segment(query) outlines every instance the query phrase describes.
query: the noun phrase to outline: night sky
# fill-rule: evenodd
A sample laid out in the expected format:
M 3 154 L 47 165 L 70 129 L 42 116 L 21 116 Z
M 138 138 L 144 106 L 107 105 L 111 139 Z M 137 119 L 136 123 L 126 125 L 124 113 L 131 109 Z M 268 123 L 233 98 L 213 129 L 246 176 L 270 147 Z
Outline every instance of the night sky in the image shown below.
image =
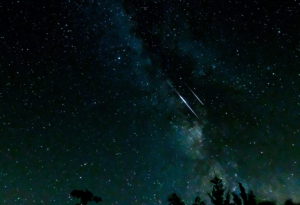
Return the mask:
M 75 204 L 76 200 L 70 199 L 69 194 L 72 189 L 88 189 L 103 198 L 103 204 L 138 205 L 167 204 L 167 196 L 175 191 L 189 203 L 198 193 L 206 197 L 210 188 L 209 179 L 216 174 L 222 177 L 229 188 L 235 191 L 237 182 L 241 182 L 256 193 L 259 199 L 273 199 L 281 202 L 288 198 L 300 201 L 300 2 L 296 0 L 149 0 L 65 0 L 55 1 L 11 0 L 0 3 L 0 161 L 0 202 L 5 205 L 58 204 Z

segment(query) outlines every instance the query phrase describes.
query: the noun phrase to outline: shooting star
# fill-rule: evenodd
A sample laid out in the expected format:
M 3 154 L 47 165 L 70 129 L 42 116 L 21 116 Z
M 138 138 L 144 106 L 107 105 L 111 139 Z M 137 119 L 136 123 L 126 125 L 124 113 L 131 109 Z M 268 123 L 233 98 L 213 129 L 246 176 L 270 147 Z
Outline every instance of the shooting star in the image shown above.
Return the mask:
M 199 98 L 195 92 L 188 86 L 186 85 L 191 92 L 201 105 L 204 105 L 203 101 Z
M 178 95 L 181 100 L 185 105 L 194 115 L 195 116 L 199 119 L 198 115 L 196 113 L 184 98 L 177 90 L 172 84 L 168 81 L 169 86 L 173 89 L 174 89 L 175 93 Z

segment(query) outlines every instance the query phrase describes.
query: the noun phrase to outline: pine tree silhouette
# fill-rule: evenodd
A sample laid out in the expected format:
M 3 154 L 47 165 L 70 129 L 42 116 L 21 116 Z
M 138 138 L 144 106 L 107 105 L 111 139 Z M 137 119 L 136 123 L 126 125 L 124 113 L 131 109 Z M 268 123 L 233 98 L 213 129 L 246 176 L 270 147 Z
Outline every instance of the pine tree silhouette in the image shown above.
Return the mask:
M 237 205 L 242 205 L 242 201 L 240 197 L 238 197 L 240 196 L 235 193 L 232 193 L 233 199 L 234 204 Z
M 209 196 L 211 201 L 214 205 L 224 205 L 224 195 L 225 189 L 224 189 L 222 180 L 216 176 L 211 180 L 210 181 L 213 185 L 213 189 L 211 193 L 208 193 Z
M 169 205 L 185 205 L 185 204 L 181 199 L 176 193 L 174 193 L 168 197 L 168 199 Z
M 192 204 L 195 205 L 205 205 L 205 202 L 201 200 L 201 199 L 198 195 L 195 199 L 194 203 Z
M 240 192 L 240 198 L 242 199 L 243 205 L 248 205 L 248 197 L 245 189 L 241 183 L 238 183 Z
M 244 186 L 240 183 L 238 183 L 239 191 L 239 193 L 233 192 L 229 192 L 228 190 L 225 194 L 225 189 L 223 184 L 222 179 L 217 176 L 214 177 L 214 178 L 209 181 L 213 184 L 212 190 L 208 195 L 213 205 L 276 205 L 276 203 L 272 201 L 262 201 L 258 203 L 256 200 L 256 197 L 253 191 L 251 190 L 247 192 Z M 168 197 L 169 205 L 185 205 L 185 204 L 181 199 L 181 198 L 174 193 Z M 199 197 L 201 196 L 197 196 L 194 201 L 192 205 L 206 205 L 206 203 Z M 300 205 L 300 203 L 295 203 L 290 199 L 285 201 L 284 205 Z
M 256 205 L 257 203 L 256 202 L 256 198 L 252 190 L 251 189 L 248 195 L 248 204 L 251 205 Z
M 276 203 L 272 201 L 262 201 L 257 203 L 255 195 L 251 189 L 248 193 L 242 183 L 238 183 L 239 189 L 239 193 L 231 192 L 227 191 L 225 195 L 225 189 L 221 178 L 216 176 L 209 181 L 213 184 L 212 191 L 208 195 L 213 205 L 276 205 Z M 78 205 L 86 205 L 90 202 L 95 202 L 97 203 L 103 201 L 100 197 L 93 195 L 90 191 L 86 190 L 73 190 L 70 194 L 72 197 L 80 199 L 80 203 L 75 204 Z M 185 205 L 182 199 L 175 193 L 172 193 L 168 198 L 169 205 Z M 192 205 L 206 205 L 206 203 L 202 200 L 200 196 L 197 196 L 194 201 Z M 300 203 L 295 203 L 290 199 L 285 201 L 284 205 L 300 205 Z
M 241 183 L 238 183 L 240 192 L 240 197 L 242 201 L 242 204 L 245 205 L 254 205 L 258 204 L 256 202 L 256 198 L 253 192 L 254 191 L 250 191 L 247 193 L 245 188 L 244 187 Z
M 89 191 L 88 190 L 82 191 L 84 190 L 73 190 L 70 194 L 72 197 L 80 199 L 80 203 L 76 204 L 77 205 L 87 205 L 89 201 L 90 202 L 95 202 L 97 203 L 102 201 L 101 197 L 95 196 Z
M 276 203 L 272 201 L 263 201 L 259 203 L 257 204 L 259 205 L 276 205 Z
M 291 200 L 293 199 L 289 199 L 285 201 L 284 205 L 300 205 L 300 203 L 295 203 Z
M 224 202 L 224 205 L 231 205 L 230 200 L 231 202 L 231 196 L 229 192 L 227 192 L 226 195 Z

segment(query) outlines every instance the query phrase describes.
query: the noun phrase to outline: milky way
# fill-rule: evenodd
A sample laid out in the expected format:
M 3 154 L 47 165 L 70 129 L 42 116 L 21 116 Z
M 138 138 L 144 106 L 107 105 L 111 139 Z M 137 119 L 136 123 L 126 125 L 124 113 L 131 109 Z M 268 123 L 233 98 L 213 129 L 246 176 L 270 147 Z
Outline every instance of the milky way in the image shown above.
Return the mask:
M 234 190 L 237 182 L 241 182 L 256 193 L 259 199 L 272 199 L 281 201 L 290 198 L 299 201 L 300 185 L 300 144 L 300 119 L 299 20 L 299 3 L 295 1 L 250 1 L 156 1 L 132 0 L 120 1 L 49 1 L 45 2 L 23 1 L 11 1 L 1 8 L 1 25 L 4 30 L 0 32 L 1 53 L 0 70 L 0 128 L 2 138 L 0 148 L 0 196 L 1 204 L 76 204 L 69 196 L 70 190 L 86 188 L 103 198 L 103 204 L 166 204 L 167 195 L 176 192 L 189 202 L 198 194 L 205 196 L 210 187 L 209 179 L 216 174 L 222 177 L 229 189 Z

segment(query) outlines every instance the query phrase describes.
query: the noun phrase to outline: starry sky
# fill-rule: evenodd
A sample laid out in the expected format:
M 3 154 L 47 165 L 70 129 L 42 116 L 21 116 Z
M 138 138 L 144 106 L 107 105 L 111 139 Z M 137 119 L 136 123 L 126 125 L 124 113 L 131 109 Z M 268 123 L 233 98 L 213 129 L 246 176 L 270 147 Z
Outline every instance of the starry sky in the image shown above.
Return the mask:
M 291 198 L 299 202 L 300 184 L 300 40 L 300 2 L 296 0 L 255 0 L 251 1 L 211 0 L 60 0 L 37 1 L 29 0 L 14 0 L 0 3 L 0 132 L 1 136 L 0 153 L 0 204 L 20 205 L 39 204 L 76 204 L 68 195 L 72 189 L 88 189 L 103 198 L 103 204 L 148 204 L 166 204 L 167 195 L 175 191 L 189 203 L 198 193 L 205 196 L 210 187 L 209 180 L 215 173 L 223 178 L 228 188 L 235 191 L 237 182 L 241 182 L 256 193 L 259 199 L 272 199 L 280 201 Z

